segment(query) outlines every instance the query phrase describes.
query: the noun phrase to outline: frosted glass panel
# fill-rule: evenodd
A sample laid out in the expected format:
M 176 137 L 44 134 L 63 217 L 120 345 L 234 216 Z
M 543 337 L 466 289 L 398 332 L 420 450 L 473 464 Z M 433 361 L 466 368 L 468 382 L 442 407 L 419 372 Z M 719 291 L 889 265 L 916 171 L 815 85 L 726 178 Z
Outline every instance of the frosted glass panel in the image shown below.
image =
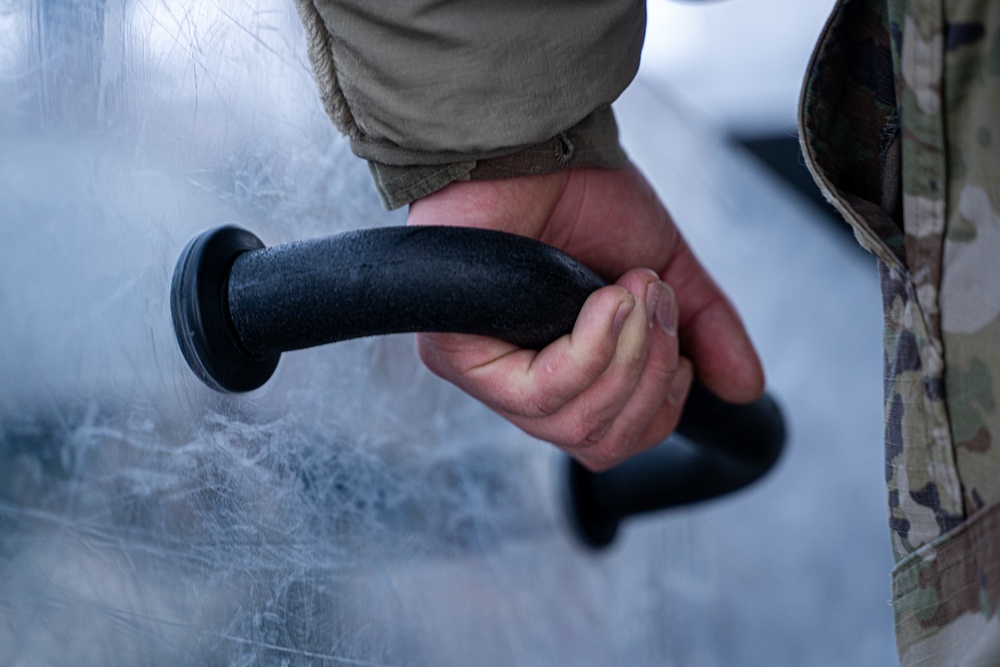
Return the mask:
M 380 209 L 365 166 L 352 157 L 320 108 L 292 3 L 279 1 L 0 0 L 0 616 L 0 663 L 12 665 L 627 665 L 884 664 L 890 654 L 878 450 L 877 296 L 869 265 L 816 229 L 788 231 L 810 214 L 726 147 L 641 87 L 621 101 L 621 120 L 629 150 L 677 205 L 692 238 L 740 301 L 765 354 L 774 391 L 785 400 L 796 437 L 786 463 L 762 485 L 727 501 L 630 523 L 612 549 L 599 555 L 579 548 L 564 526 L 559 506 L 559 457 L 424 371 L 407 335 L 286 354 L 272 382 L 248 396 L 223 396 L 204 387 L 184 365 L 170 326 L 168 292 L 174 262 L 189 237 L 209 227 L 230 222 L 249 228 L 269 244 L 404 220 Z M 875 409 L 846 424 L 830 416 L 802 364 L 823 328 L 876 360 L 870 373 L 835 366 L 823 379 L 865 378 L 850 394 Z M 760 289 L 750 289 L 746 251 L 726 250 L 734 239 L 762 247 L 763 266 L 777 271 L 782 243 L 810 253 L 794 291 L 756 264 Z M 833 295 L 820 314 L 798 308 L 832 271 L 851 298 Z M 828 478 L 838 480 L 846 498 L 826 516 Z

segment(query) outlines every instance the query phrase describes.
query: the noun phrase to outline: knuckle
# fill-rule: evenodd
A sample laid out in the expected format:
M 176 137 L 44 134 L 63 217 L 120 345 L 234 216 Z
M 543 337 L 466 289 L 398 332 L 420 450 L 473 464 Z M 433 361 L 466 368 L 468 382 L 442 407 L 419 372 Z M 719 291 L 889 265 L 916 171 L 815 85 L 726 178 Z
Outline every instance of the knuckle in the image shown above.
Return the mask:
M 587 417 L 579 420 L 569 429 L 569 447 L 575 450 L 599 450 L 606 446 L 605 438 L 613 423 L 611 419 L 600 417 Z
M 608 368 L 614 358 L 615 350 L 615 346 L 614 341 L 609 341 L 604 349 L 599 350 L 597 354 L 587 355 L 584 359 L 579 362 L 579 371 L 582 377 L 591 382 L 592 382 L 602 375 Z
M 490 408 L 498 411 L 502 414 L 533 419 L 543 416 L 534 407 L 531 402 L 526 400 L 523 395 L 516 391 L 509 390 L 505 388 L 495 388 L 488 396 L 481 399 Z
M 524 412 L 525 416 L 533 418 L 543 418 L 550 417 L 557 413 L 566 403 L 558 397 L 552 396 L 537 396 L 526 402 L 526 406 Z
M 492 386 L 488 400 L 484 401 L 491 407 L 509 415 L 513 415 L 530 419 L 545 419 L 553 417 L 565 406 L 566 402 L 560 397 L 543 392 L 535 391 L 528 387 L 516 384 L 506 385 Z

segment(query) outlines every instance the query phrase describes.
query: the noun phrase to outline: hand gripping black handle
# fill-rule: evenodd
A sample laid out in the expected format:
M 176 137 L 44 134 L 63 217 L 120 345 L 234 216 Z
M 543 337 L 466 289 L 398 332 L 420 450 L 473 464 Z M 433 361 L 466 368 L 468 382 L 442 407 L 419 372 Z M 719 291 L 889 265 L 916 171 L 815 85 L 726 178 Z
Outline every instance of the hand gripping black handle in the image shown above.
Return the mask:
M 524 347 L 540 348 L 569 331 L 588 295 L 606 283 L 597 275 L 554 247 L 523 237 L 494 231 L 452 227 L 383 227 L 265 248 L 255 234 L 228 225 L 205 232 L 190 241 L 178 260 L 170 292 L 173 324 L 183 356 L 205 384 L 224 392 L 245 392 L 261 387 L 272 375 L 283 352 L 361 337 L 393 333 L 438 331 L 477 334 L 504 339 Z M 745 486 L 767 472 L 778 459 L 784 442 L 784 424 L 776 403 L 767 395 L 749 405 L 726 404 L 695 382 L 676 433 L 681 435 L 604 473 L 593 474 L 574 462 L 569 463 L 566 491 L 569 519 L 586 545 L 601 546 L 611 542 L 621 519 L 627 516 L 715 497 Z

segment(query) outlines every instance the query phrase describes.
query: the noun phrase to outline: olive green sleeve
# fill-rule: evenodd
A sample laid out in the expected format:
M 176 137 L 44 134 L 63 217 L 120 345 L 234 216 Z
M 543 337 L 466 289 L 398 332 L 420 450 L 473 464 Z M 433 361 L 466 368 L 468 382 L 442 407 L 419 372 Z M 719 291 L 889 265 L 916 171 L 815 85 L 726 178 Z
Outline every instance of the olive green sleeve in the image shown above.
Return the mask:
M 296 0 L 308 43 L 310 60 L 325 108 L 337 127 L 350 139 L 353 152 L 368 161 L 384 205 L 395 209 L 457 180 L 500 178 L 585 167 L 617 168 L 628 161 L 618 143 L 617 130 L 610 105 L 630 83 L 637 69 L 645 26 L 645 6 L 643 0 L 511 0 L 411 0 L 407 2 L 371 2 L 367 0 Z

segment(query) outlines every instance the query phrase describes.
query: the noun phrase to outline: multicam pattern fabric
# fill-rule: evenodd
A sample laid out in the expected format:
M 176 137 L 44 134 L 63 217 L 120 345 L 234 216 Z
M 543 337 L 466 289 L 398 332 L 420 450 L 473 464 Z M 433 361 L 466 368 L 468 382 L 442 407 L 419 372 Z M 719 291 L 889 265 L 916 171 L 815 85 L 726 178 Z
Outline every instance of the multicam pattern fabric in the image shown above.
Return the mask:
M 902 665 L 996 665 L 1000 663 L 1000 449 L 992 440 L 1000 435 L 1000 142 L 1000 4 L 992 0 L 840 0 L 813 57 L 803 95 L 801 125 L 803 148 L 817 181 L 855 230 L 860 242 L 878 257 L 885 305 L 885 445 L 890 529 L 897 564 L 893 576 L 897 639 Z

